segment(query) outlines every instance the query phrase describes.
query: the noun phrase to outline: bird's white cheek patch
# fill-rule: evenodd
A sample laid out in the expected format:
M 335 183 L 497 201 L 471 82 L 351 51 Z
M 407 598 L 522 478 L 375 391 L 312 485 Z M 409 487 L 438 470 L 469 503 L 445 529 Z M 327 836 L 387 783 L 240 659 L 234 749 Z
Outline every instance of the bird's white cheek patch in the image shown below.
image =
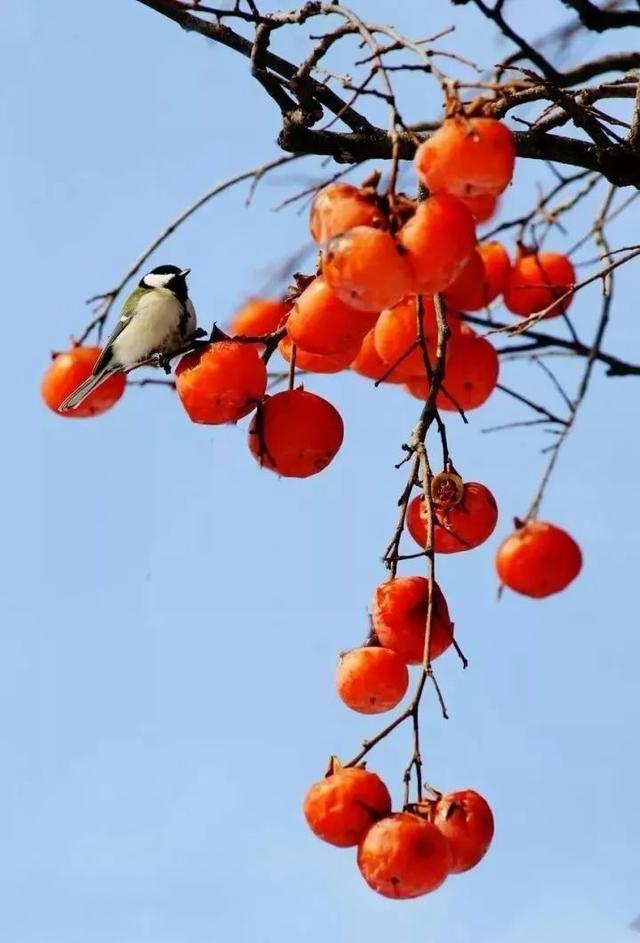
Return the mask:
M 174 276 L 173 274 L 155 274 L 151 273 L 144 277 L 144 283 L 147 287 L 156 288 L 163 288 L 169 283 Z

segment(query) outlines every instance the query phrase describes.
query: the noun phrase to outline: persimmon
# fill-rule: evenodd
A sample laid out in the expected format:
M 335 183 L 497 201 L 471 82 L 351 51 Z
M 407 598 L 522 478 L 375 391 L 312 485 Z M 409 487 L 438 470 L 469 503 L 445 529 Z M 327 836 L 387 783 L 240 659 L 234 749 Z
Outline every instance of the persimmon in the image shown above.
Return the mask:
M 403 385 L 405 390 L 419 400 L 425 402 L 429 394 L 430 386 L 430 382 L 426 376 L 417 376 L 407 377 Z
M 390 649 L 379 646 L 366 646 L 341 654 L 336 676 L 337 691 L 342 701 L 353 710 L 367 714 L 375 714 L 390 710 L 401 701 L 407 690 L 409 678 L 406 664 L 398 654 Z
M 517 315 L 526 316 L 549 309 L 543 317 L 547 318 L 556 317 L 567 311 L 573 299 L 573 294 L 563 297 L 576 283 L 576 274 L 573 265 L 566 256 L 555 252 L 539 252 L 520 246 L 517 255 L 516 260 L 504 287 L 504 302 L 509 311 Z
M 371 190 L 365 191 L 347 183 L 336 182 L 325 187 L 317 193 L 311 205 L 310 218 L 310 231 L 315 243 L 324 244 L 332 238 L 357 226 L 369 226 L 377 228 L 386 228 L 385 216 L 379 205 L 375 192 Z
M 310 787 L 304 798 L 303 810 L 306 821 L 316 836 L 329 843 L 339 847 L 356 846 L 364 837 L 373 824 L 387 816 L 391 810 L 391 799 L 386 786 L 376 774 L 363 768 L 338 766 L 324 778 Z
M 516 153 L 514 136 L 507 126 L 492 118 L 467 118 L 462 115 L 446 119 L 438 130 L 418 147 L 415 157 L 415 167 L 419 178 L 429 191 L 436 193 L 446 192 L 460 197 L 497 196 L 504 191 L 511 181 L 514 169 Z
M 283 391 L 267 398 L 252 421 L 249 431 L 249 448 L 261 465 L 274 471 L 284 477 L 295 477 L 304 478 L 318 473 L 328 466 L 339 450 L 342 443 L 344 430 L 342 418 L 336 409 L 326 400 L 301 388 Z
M 355 345 L 338 353 L 322 355 L 307 352 L 298 347 L 296 349 L 296 367 L 300 370 L 313 373 L 333 374 L 349 368 L 354 358 L 360 350 L 360 342 L 356 342 Z M 278 348 L 282 356 L 289 363 L 291 356 L 292 340 L 286 335 L 279 343 Z
M 486 486 L 476 482 L 464 482 L 461 501 L 452 507 L 434 507 L 434 550 L 439 553 L 452 553 L 472 549 L 484 543 L 494 531 L 498 517 L 498 509 L 494 496 Z M 411 535 L 421 548 L 425 548 L 427 540 L 427 517 L 423 495 L 417 495 L 410 503 L 407 510 L 407 526 Z
M 416 296 L 410 295 L 394 306 L 382 311 L 373 329 L 373 342 L 377 353 L 387 367 L 394 365 L 394 376 L 406 380 L 411 377 L 425 374 L 424 358 L 421 349 L 417 346 L 418 328 L 418 320 Z M 437 326 L 434 306 L 431 297 L 423 297 L 423 328 L 429 356 L 434 359 L 437 345 Z
M 252 412 L 264 396 L 267 380 L 267 370 L 256 345 L 244 343 L 231 339 L 212 343 L 183 357 L 176 368 L 176 389 L 182 405 L 193 422 L 205 424 L 219 424 L 235 422 Z
M 486 280 L 484 263 L 480 254 L 476 248 L 467 259 L 455 278 L 443 294 L 444 299 L 446 303 L 462 311 L 476 311 L 488 305 Z
M 286 322 L 290 305 L 282 300 L 254 297 L 249 299 L 233 316 L 230 325 L 230 331 L 231 335 L 259 336 L 273 333 Z
M 430 294 L 443 291 L 453 282 L 476 246 L 475 225 L 471 212 L 456 198 L 447 194 L 440 194 L 430 197 L 419 204 L 414 215 L 404 224 L 399 234 L 399 241 L 406 251 L 413 277 L 413 291 Z
M 413 277 L 402 247 L 389 232 L 368 226 L 358 226 L 331 239 L 323 253 L 322 272 L 328 284 L 339 298 L 347 304 L 364 311 L 379 311 L 396 303 L 412 290 Z
M 462 873 L 476 866 L 487 852 L 494 834 L 494 819 L 490 806 L 483 797 L 473 790 L 466 789 L 443 795 L 433 803 L 430 820 L 447 840 L 451 856 L 450 873 Z
M 423 664 L 427 616 L 431 591 L 431 581 L 421 576 L 392 578 L 378 586 L 375 591 L 372 603 L 372 626 L 381 645 L 394 651 L 409 664 Z M 434 582 L 433 591 L 430 655 L 432 661 L 441 655 L 452 643 L 454 625 L 450 619 L 446 600 L 438 585 Z
M 296 300 L 287 321 L 287 332 L 291 340 L 299 347 L 309 353 L 318 354 L 335 354 L 353 348 L 375 324 L 377 313 L 359 310 L 348 305 L 335 294 L 321 275 L 310 283 Z
M 460 311 L 475 311 L 487 306 L 502 292 L 509 276 L 511 267 L 508 255 L 500 243 L 494 242 L 479 245 L 468 259 L 459 273 L 444 294 L 445 303 Z
M 436 398 L 438 409 L 454 411 L 459 407 L 465 410 L 475 409 L 483 404 L 489 397 L 497 385 L 499 370 L 499 360 L 496 350 L 488 339 L 478 336 L 473 331 L 465 330 L 458 336 L 451 336 L 447 351 L 447 360 L 443 386 Z
M 46 405 L 54 412 L 62 416 L 72 418 L 87 418 L 99 415 L 110 409 L 123 395 L 127 380 L 122 372 L 114 374 L 101 383 L 77 408 L 60 412 L 59 408 L 63 401 L 91 376 L 95 364 L 101 353 L 101 348 L 97 347 L 74 346 L 70 350 L 53 354 L 53 359 L 41 382 L 41 396 Z
M 408 812 L 401 812 L 385 818 L 373 825 L 359 845 L 357 859 L 359 869 L 367 884 L 376 892 L 386 897 L 400 899 L 414 898 L 435 890 L 444 882 L 450 871 L 451 854 L 447 840 L 439 829 L 424 817 Z
M 517 528 L 499 547 L 496 557 L 496 567 L 500 582 L 518 593 L 536 598 L 542 598 L 564 590 L 578 575 L 582 567 L 582 555 L 579 546 L 567 532 L 548 522 L 530 520 Z
M 459 197 L 470 211 L 476 223 L 486 222 L 494 216 L 498 208 L 499 198 L 491 194 L 481 194 L 476 196 L 463 196 Z
M 486 292 L 489 303 L 504 291 L 511 269 L 511 265 L 508 253 L 502 244 L 497 241 L 488 241 L 478 244 L 478 251 L 484 263 Z

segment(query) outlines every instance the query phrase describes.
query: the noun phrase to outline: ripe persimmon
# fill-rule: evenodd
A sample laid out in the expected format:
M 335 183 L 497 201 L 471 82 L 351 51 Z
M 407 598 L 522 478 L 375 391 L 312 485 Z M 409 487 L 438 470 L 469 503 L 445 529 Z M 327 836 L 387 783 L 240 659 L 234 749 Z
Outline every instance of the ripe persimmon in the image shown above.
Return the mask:
M 353 348 L 375 324 L 377 313 L 359 310 L 348 305 L 335 294 L 322 276 L 317 276 L 296 299 L 287 321 L 287 332 L 291 340 L 300 348 L 309 353 L 316 354 L 335 354 Z
M 485 195 L 497 196 L 504 191 L 511 181 L 514 169 L 516 153 L 514 136 L 507 126 L 492 118 L 455 116 L 446 119 L 438 130 L 418 147 L 415 157 L 415 167 L 419 178 L 429 191 L 436 193 L 446 192 L 460 197 L 473 197 Z
M 414 898 L 435 890 L 443 883 L 449 873 L 451 858 L 448 842 L 442 833 L 424 817 L 408 812 L 400 812 L 385 818 L 373 825 L 359 845 L 357 859 L 360 872 L 369 886 L 378 893 L 386 897 L 398 899 Z
M 443 410 L 454 411 L 459 407 L 465 410 L 475 409 L 484 403 L 496 387 L 499 373 L 499 360 L 496 350 L 488 339 L 478 336 L 463 325 L 464 329 L 458 336 L 452 336 L 449 342 L 443 388 L 438 393 L 436 400 L 438 408 Z
M 345 303 L 364 311 L 379 311 L 396 303 L 412 290 L 412 272 L 402 247 L 389 232 L 368 226 L 358 226 L 331 239 L 323 253 L 322 272 L 330 287 Z
M 176 368 L 176 389 L 182 405 L 193 422 L 205 424 L 218 424 L 235 422 L 252 412 L 264 396 L 267 380 L 267 370 L 256 345 L 230 339 L 212 343 L 183 357 Z
M 383 781 L 374 773 L 363 768 L 335 766 L 332 761 L 333 771 L 310 787 L 305 796 L 303 806 L 304 816 L 309 826 L 316 836 L 329 843 L 339 847 L 356 846 L 364 837 L 373 824 L 387 816 L 391 810 L 391 798 Z
M 72 418 L 87 418 L 99 415 L 110 409 L 123 395 L 127 380 L 122 372 L 114 374 L 103 382 L 76 408 L 62 412 L 59 408 L 63 401 L 91 376 L 95 364 L 101 353 L 101 348 L 76 346 L 67 351 L 52 354 L 53 359 L 41 382 L 41 396 L 46 405 L 54 412 L 62 416 Z
M 499 547 L 496 557 L 496 567 L 501 583 L 519 593 L 536 598 L 541 598 L 564 590 L 578 575 L 582 567 L 582 555 L 579 546 L 567 532 L 550 523 L 530 520 L 517 528 Z
M 367 714 L 376 714 L 392 709 L 401 701 L 407 690 L 409 678 L 406 664 L 398 654 L 390 649 L 379 646 L 366 646 L 343 653 L 340 658 L 336 676 L 337 691 L 342 701 L 353 710 Z
M 337 410 L 326 400 L 301 388 L 291 390 L 285 390 L 267 398 L 252 421 L 249 431 L 249 448 L 261 465 L 274 471 L 281 476 L 304 478 L 315 474 L 327 467 L 339 450 L 342 443 L 344 430 L 342 419 Z
M 324 355 L 320 354 L 313 354 L 296 347 L 296 367 L 300 370 L 313 373 L 333 374 L 348 369 L 360 349 L 360 341 L 353 346 L 338 353 Z M 291 356 L 292 340 L 286 335 L 279 343 L 278 348 L 282 356 L 289 363 Z
M 399 234 L 399 241 L 406 251 L 413 277 L 413 291 L 430 294 L 443 291 L 453 282 L 476 246 L 475 223 L 470 212 L 461 201 L 447 194 L 439 194 L 428 198 L 419 204 L 414 215 L 404 224 Z
M 424 358 L 421 350 L 417 344 L 418 328 L 417 299 L 415 295 L 409 295 L 397 304 L 382 311 L 373 330 L 373 340 L 376 352 L 386 365 L 386 369 L 394 365 L 393 375 L 399 379 L 406 380 L 413 376 L 425 374 Z M 423 297 L 423 328 L 429 355 L 432 360 L 435 356 L 437 343 L 437 325 L 434 306 L 431 297 Z
M 315 243 L 324 244 L 332 238 L 357 226 L 370 226 L 376 228 L 386 228 L 386 220 L 373 190 L 364 190 L 347 183 L 336 182 L 325 187 L 317 193 L 311 205 L 310 218 L 310 231 Z
M 479 245 L 469 258 L 455 279 L 444 293 L 445 303 L 460 311 L 475 311 L 487 306 L 502 292 L 510 273 L 510 261 L 505 249 L 500 243 L 494 242 Z
M 423 660 L 426 634 L 426 623 L 432 582 L 420 576 L 390 578 L 375 589 L 372 605 L 372 626 L 381 645 L 394 651 L 409 664 L 422 664 Z M 454 625 L 450 619 L 446 600 L 438 585 L 434 582 L 430 646 L 430 655 L 432 661 L 441 655 L 452 643 Z
M 504 302 L 509 311 L 517 315 L 526 316 L 549 309 L 543 317 L 547 318 L 556 317 L 567 311 L 573 299 L 572 293 L 563 297 L 576 283 L 576 274 L 573 265 L 566 256 L 555 252 L 536 252 L 520 245 L 514 264 L 504 287 Z
M 511 269 L 511 265 L 508 253 L 502 244 L 497 241 L 489 241 L 478 244 L 478 251 L 483 261 L 485 272 L 486 295 L 491 302 L 504 291 Z
M 452 553 L 472 549 L 484 543 L 494 531 L 498 517 L 498 509 L 494 496 L 488 488 L 478 482 L 464 482 L 461 501 L 449 508 L 434 507 L 434 550 L 439 553 Z M 407 526 L 411 536 L 424 549 L 427 541 L 427 518 L 423 495 L 418 495 L 412 499 L 407 510 Z
M 254 297 L 248 300 L 232 317 L 229 330 L 232 335 L 259 336 L 273 333 L 286 322 L 290 305 L 282 300 Z
M 451 855 L 450 873 L 462 873 L 477 865 L 487 852 L 494 833 L 494 821 L 491 809 L 485 799 L 473 790 L 460 790 L 442 796 L 432 804 L 430 819 L 447 840 Z
M 498 197 L 491 194 L 482 194 L 480 195 L 467 197 L 463 196 L 458 198 L 468 207 L 476 223 L 485 222 L 492 218 L 497 211 L 499 202 Z

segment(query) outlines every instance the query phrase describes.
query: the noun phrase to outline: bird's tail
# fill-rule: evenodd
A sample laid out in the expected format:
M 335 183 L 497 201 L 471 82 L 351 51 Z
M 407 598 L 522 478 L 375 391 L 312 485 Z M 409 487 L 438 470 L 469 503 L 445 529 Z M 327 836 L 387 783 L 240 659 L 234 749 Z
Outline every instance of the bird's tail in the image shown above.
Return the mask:
M 115 371 L 102 371 L 96 375 L 92 375 L 85 381 L 62 402 L 58 410 L 63 412 L 75 409 L 100 385 Z

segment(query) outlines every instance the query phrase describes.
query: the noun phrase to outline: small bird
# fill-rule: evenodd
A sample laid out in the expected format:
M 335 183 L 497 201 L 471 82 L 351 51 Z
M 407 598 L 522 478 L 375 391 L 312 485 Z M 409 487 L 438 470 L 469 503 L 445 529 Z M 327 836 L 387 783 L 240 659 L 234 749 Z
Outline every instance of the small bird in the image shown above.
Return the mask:
M 155 361 L 166 366 L 172 354 L 180 352 L 188 343 L 202 335 L 197 329 L 195 308 L 188 296 L 186 277 L 191 269 L 182 270 L 172 265 L 161 265 L 146 274 L 124 302 L 120 318 L 95 364 L 92 375 L 64 400 L 60 407 L 61 411 L 71 410 L 80 405 L 87 396 L 112 374 L 120 372 L 126 373 L 139 366 Z

